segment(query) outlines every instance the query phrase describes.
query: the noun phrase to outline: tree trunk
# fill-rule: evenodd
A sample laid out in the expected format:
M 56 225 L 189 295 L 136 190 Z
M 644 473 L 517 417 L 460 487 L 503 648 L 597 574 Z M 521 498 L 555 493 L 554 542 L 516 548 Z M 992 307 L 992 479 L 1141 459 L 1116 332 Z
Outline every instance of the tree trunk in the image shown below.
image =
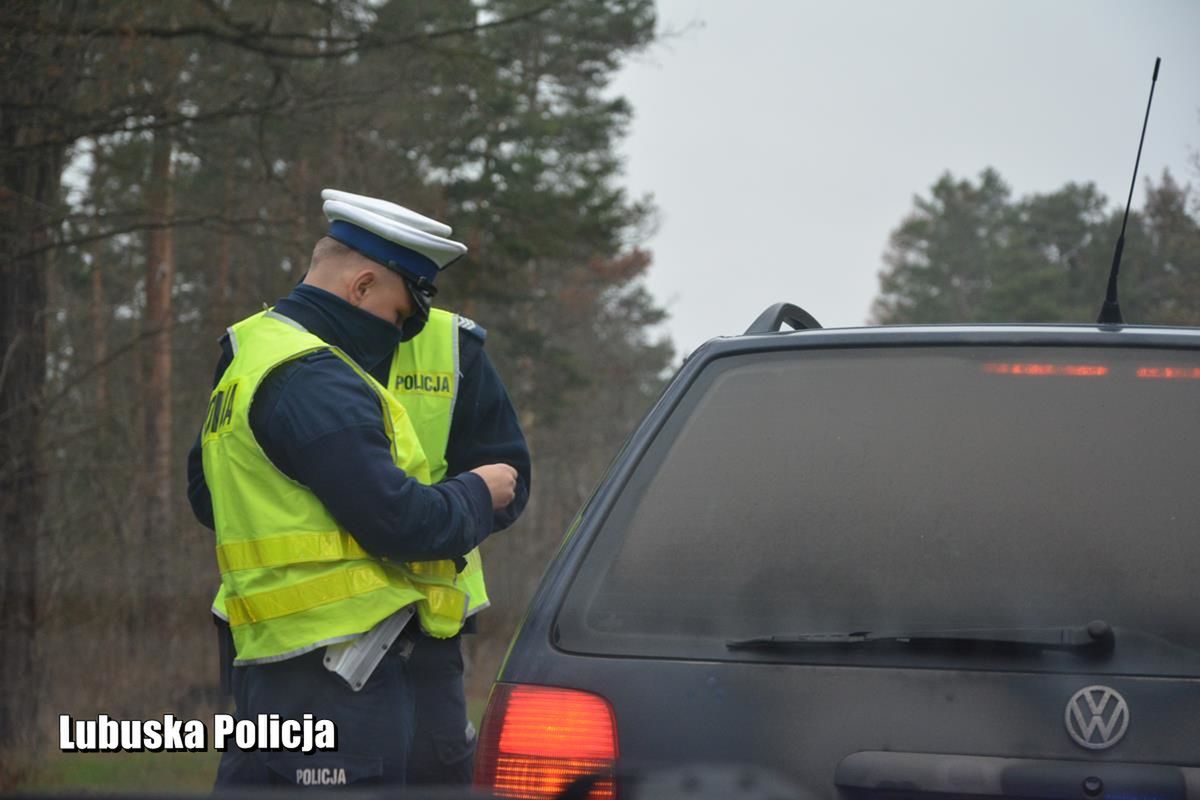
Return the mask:
M 56 110 L 70 94 L 77 55 L 27 33 L 0 49 L 0 176 L 0 791 L 11 789 L 19 774 L 7 755 L 29 742 L 37 715 L 37 695 L 32 689 L 34 636 L 38 626 L 39 543 L 45 497 L 40 442 L 46 374 L 46 275 L 54 223 L 60 214 L 57 206 L 66 148 L 41 144 L 62 138 Z M 24 3 L 5 8 L 14 31 L 36 25 L 44 14 L 57 14 L 60 20 L 71 19 L 71 5 Z
M 165 556 L 173 535 L 172 414 L 172 308 L 171 297 L 174 273 L 174 239 L 170 221 L 173 215 L 172 156 L 173 142 L 167 129 L 155 133 L 148 190 L 148 220 L 155 226 L 148 234 L 146 272 L 146 307 L 144 319 L 145 348 L 144 354 L 143 393 L 146 490 L 144 496 L 143 531 L 145 550 L 140 571 L 140 584 L 145 590 L 145 601 L 139 615 L 142 626 L 154 619 L 161 620 L 168 610 L 154 605 L 151 598 L 162 593 L 166 584 Z
M 0 197 L 0 436 L 0 643 L 0 751 L 15 744 L 34 718 L 36 698 L 28 689 L 32 666 L 32 644 L 37 625 L 37 545 L 44 498 L 39 442 L 46 363 L 45 310 L 47 252 L 22 257 L 21 253 L 47 246 L 49 235 L 45 205 L 55 200 L 62 168 L 62 152 L 52 152 L 18 164 L 5 164 L 3 193 Z M 0 769 L 0 789 L 5 788 L 5 777 Z M 5 130 L 5 144 L 11 143 L 10 130 Z
M 297 281 L 307 272 L 309 265 L 309 253 L 304 246 L 311 241 L 311 221 L 306 211 L 313 204 L 309 189 L 310 180 L 308 158 L 300 158 L 296 168 L 297 181 L 296 192 L 300 208 L 294 210 L 294 227 L 290 274 L 293 281 Z
M 95 404 L 96 418 L 103 424 L 107 418 L 109 401 L 107 377 L 107 368 L 103 365 L 107 357 L 107 306 L 105 300 L 103 274 L 103 248 L 97 245 L 91 249 L 91 315 L 93 362 L 96 366 L 95 381 Z
M 225 220 L 221 230 L 214 303 L 212 310 L 217 330 L 223 331 L 231 322 L 232 289 L 230 281 L 233 237 L 230 220 L 234 218 L 234 173 L 236 166 L 232 143 L 227 146 L 224 161 L 224 180 L 222 204 L 222 214 Z

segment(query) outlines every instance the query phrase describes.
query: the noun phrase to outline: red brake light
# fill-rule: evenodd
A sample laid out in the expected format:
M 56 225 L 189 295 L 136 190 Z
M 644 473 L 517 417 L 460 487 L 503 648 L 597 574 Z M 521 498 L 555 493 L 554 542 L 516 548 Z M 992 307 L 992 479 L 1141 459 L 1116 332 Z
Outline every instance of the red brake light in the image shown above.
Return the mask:
M 1002 374 L 1036 376 L 1102 377 L 1108 374 L 1109 368 L 1103 365 L 1087 364 L 1082 365 L 1035 363 L 986 363 L 983 367 L 985 372 L 996 374 Z
M 1143 367 L 1138 369 L 1136 374 L 1138 378 L 1157 379 L 1200 379 L 1200 368 L 1160 367 Z
M 618 753 L 615 718 L 610 704 L 603 697 L 582 691 L 540 686 L 495 684 L 481 728 L 476 758 L 475 784 L 489 789 L 497 796 L 538 800 L 557 796 L 575 779 L 585 775 L 602 774 L 610 777 L 595 783 L 589 798 L 615 798 L 615 787 L 611 778 Z

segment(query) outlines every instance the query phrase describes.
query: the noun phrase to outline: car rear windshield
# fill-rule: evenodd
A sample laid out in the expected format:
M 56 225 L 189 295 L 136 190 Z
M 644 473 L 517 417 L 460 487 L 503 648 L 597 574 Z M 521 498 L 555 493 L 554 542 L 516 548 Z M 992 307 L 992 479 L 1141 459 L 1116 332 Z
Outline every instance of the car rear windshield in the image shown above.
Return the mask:
M 1200 613 L 1196 613 L 1200 564 L 1200 352 L 1193 350 L 1023 347 L 929 346 L 925 347 L 793 350 L 718 358 L 701 372 L 646 451 L 593 541 L 557 618 L 557 642 L 563 649 L 595 653 L 744 659 L 770 656 L 725 650 L 726 640 L 789 633 L 1077 626 L 1101 618 L 1117 629 L 1116 656 L 1090 670 L 1200 675 Z M 792 661 L 868 663 L 916 658 L 900 649 L 813 647 L 785 654 Z M 1072 669 L 1074 656 L 1040 653 L 1033 668 Z

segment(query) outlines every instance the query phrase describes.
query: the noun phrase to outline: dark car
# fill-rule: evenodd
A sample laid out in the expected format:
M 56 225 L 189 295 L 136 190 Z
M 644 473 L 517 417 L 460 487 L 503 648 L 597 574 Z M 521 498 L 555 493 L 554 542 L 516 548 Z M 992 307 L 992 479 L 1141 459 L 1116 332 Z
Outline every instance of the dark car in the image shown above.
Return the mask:
M 573 523 L 539 587 L 494 687 L 480 737 L 476 779 L 503 797 L 549 797 L 580 774 L 734 761 L 775 771 L 816 797 L 981 797 L 1153 799 L 1200 797 L 1200 329 L 1120 326 L 1014 325 L 819 329 L 799 308 L 774 306 L 743 336 L 715 339 L 695 351 L 628 442 Z M 613 796 L 614 783 L 600 780 L 591 796 Z M 810 329 L 779 333 L 781 318 Z

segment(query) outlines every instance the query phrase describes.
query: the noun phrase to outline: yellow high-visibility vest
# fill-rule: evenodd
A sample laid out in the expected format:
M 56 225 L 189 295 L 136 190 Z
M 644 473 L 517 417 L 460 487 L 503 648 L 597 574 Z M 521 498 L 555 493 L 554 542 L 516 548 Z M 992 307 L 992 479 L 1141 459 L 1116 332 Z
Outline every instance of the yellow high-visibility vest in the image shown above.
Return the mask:
M 428 463 L 404 407 L 339 349 L 332 347 L 287 317 L 265 310 L 229 328 L 234 357 L 212 394 L 202 436 L 203 468 L 212 498 L 222 588 L 212 608 L 229 620 L 237 651 L 237 664 L 269 662 L 292 657 L 325 645 L 355 638 L 398 610 L 415 602 L 423 630 L 442 639 L 459 633 L 469 602 L 452 561 L 397 563 L 371 556 L 339 525 L 310 490 L 280 472 L 261 449 L 250 428 L 249 413 L 255 392 L 267 374 L 279 365 L 312 352 L 328 349 L 350 366 L 379 397 L 384 410 L 383 421 L 395 464 L 423 483 L 429 483 Z
M 435 484 L 445 476 L 447 469 L 446 456 L 454 407 L 457 399 L 460 379 L 459 358 L 459 332 L 463 317 L 440 309 L 431 309 L 429 320 L 418 336 L 398 346 L 393 356 L 388 379 L 388 391 L 404 406 L 428 460 L 431 480 Z M 476 548 L 466 555 L 467 566 L 459 576 L 459 584 L 469 594 L 468 616 L 486 608 L 489 604 L 480 553 Z

